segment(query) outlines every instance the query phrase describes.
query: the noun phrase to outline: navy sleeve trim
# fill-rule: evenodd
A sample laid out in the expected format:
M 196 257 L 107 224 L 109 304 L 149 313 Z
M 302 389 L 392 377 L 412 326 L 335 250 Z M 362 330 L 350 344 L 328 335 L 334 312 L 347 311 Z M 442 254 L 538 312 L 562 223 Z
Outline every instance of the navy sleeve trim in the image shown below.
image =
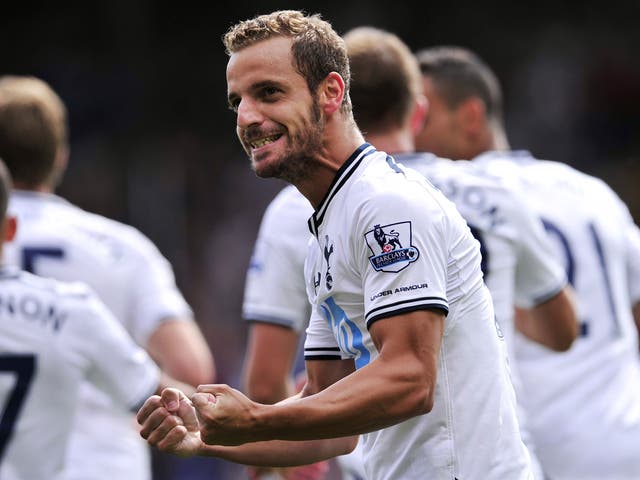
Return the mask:
M 377 315 L 373 316 L 369 316 L 366 324 L 368 329 L 370 329 L 371 325 L 377 321 L 389 317 L 420 310 L 439 310 L 443 312 L 445 316 L 449 313 L 448 306 L 442 304 L 436 303 L 430 304 L 423 304 L 417 305 L 407 306 L 403 308 L 382 312 Z
M 305 355 L 305 357 L 304 357 L 306 361 L 321 360 L 342 360 L 342 356 L 324 355 Z
M 447 300 L 441 297 L 418 297 L 383 305 L 372 309 L 365 314 L 365 320 L 368 325 L 371 319 L 380 316 L 386 316 L 393 315 L 393 312 L 408 308 L 418 309 L 436 306 L 443 309 L 448 313 L 448 304 Z

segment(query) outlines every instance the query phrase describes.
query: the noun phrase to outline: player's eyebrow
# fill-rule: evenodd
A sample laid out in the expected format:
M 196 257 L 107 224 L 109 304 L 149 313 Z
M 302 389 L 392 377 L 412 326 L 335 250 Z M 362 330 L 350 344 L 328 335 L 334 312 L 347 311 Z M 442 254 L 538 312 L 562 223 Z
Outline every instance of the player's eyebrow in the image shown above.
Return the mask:
M 266 87 L 275 87 L 282 88 L 282 83 L 274 80 L 264 80 L 255 83 L 251 87 L 252 90 L 259 90 Z

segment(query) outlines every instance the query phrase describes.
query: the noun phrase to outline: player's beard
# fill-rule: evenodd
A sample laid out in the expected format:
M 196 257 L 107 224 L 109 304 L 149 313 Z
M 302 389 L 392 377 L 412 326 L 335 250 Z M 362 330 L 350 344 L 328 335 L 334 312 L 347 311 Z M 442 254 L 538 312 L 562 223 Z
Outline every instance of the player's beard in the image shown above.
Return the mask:
M 296 133 L 288 134 L 289 145 L 281 157 L 257 171 L 255 164 L 253 168 L 257 175 L 263 178 L 279 178 L 294 185 L 312 175 L 318 164 L 314 160 L 322 148 L 326 120 L 323 117 L 317 100 L 314 95 L 309 114 Z

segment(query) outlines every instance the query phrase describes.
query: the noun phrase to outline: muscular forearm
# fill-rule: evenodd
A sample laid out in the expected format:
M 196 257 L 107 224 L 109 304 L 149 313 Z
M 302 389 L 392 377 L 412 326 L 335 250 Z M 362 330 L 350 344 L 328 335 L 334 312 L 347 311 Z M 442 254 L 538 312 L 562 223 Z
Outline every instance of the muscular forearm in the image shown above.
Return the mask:
M 274 440 L 308 440 L 344 437 L 375 431 L 401 422 L 415 416 L 429 412 L 432 408 L 437 372 L 439 352 L 444 325 L 444 316 L 440 312 L 416 311 L 380 320 L 372 325 L 370 332 L 379 354 L 371 363 L 353 372 L 353 362 L 307 361 L 308 380 L 301 397 L 272 405 L 259 404 L 251 401 L 238 391 L 226 385 L 201 385 L 192 399 L 195 409 L 199 412 L 202 440 L 209 445 L 239 445 L 250 442 Z
M 425 378 L 421 369 L 409 366 L 411 362 L 404 363 L 399 358 L 390 363 L 381 358 L 314 395 L 269 406 L 260 407 L 256 417 L 256 433 L 266 439 L 275 438 L 286 440 L 299 440 L 317 438 L 329 438 L 366 433 L 393 425 L 416 415 L 430 411 L 431 387 L 435 382 L 435 378 L 429 380 Z
M 299 441 L 274 441 L 250 443 L 235 447 L 212 446 L 203 444 L 198 454 L 200 455 L 213 456 L 237 463 L 247 465 L 263 467 L 288 467 L 304 465 L 325 460 L 341 455 L 349 453 L 354 449 L 357 443 L 357 437 L 343 437 L 334 439 Z

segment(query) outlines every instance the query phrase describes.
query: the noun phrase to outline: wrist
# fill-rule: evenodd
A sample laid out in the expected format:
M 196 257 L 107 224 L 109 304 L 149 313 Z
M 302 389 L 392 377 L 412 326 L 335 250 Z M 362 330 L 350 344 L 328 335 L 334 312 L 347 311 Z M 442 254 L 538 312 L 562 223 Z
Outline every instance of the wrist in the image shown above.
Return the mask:
M 276 405 L 255 404 L 255 405 L 251 412 L 252 424 L 250 431 L 254 440 L 265 441 L 277 439 L 277 431 L 272 427 L 279 424 L 275 419 L 278 409 L 282 407 L 276 404 Z

